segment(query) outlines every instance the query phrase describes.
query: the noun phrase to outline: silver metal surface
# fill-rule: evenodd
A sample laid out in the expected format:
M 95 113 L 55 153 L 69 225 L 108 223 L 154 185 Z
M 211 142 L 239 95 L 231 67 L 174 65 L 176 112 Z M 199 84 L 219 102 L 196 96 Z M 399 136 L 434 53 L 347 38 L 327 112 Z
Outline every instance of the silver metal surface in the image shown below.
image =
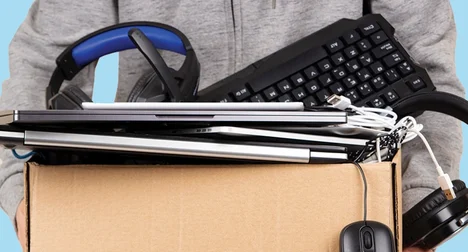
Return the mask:
M 305 141 L 327 143 L 352 145 L 357 146 L 365 146 L 369 140 L 365 139 L 342 137 L 327 136 L 298 133 L 286 132 L 271 130 L 267 130 L 248 128 L 239 127 L 223 126 L 216 126 L 212 127 L 176 130 L 172 133 L 200 134 L 213 133 L 235 136 L 265 137 L 274 138 Z
M 25 134 L 22 132 L 16 132 L 4 131 L 0 131 L 0 138 L 6 138 L 14 140 L 19 140 L 23 141 Z
M 231 158 L 245 160 L 252 160 L 271 161 L 301 163 L 309 163 L 311 150 L 307 149 L 245 145 L 197 142 L 193 141 L 173 140 L 145 138 L 110 136 L 83 134 L 57 133 L 34 131 L 25 131 L 25 145 L 77 148 L 84 149 L 126 151 L 135 152 L 181 155 L 205 157 Z

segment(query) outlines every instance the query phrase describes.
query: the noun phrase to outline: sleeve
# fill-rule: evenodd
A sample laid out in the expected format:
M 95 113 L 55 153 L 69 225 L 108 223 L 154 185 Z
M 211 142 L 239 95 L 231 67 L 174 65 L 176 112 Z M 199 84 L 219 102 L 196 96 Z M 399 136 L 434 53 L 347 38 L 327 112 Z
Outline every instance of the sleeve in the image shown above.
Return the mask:
M 452 10 L 449 0 L 422 0 L 416 1 L 390 0 L 372 0 L 372 13 L 379 13 L 387 19 L 396 29 L 396 35 L 412 56 L 423 67 L 427 70 L 437 90 L 452 93 L 464 98 L 465 90 L 456 75 L 455 59 L 456 29 Z M 426 112 L 415 119 L 425 127 L 421 132 L 427 139 L 439 163 L 444 171 L 449 174 L 452 180 L 459 177 L 459 167 L 462 151 L 462 130 L 460 121 L 450 116 L 432 112 Z M 426 148 L 421 140 L 418 138 L 402 146 L 403 186 L 403 211 L 405 212 L 429 194 L 439 187 L 437 180 L 438 174 Z
M 35 0 L 32 5 L 25 19 L 11 41 L 9 49 L 9 65 L 10 77 L 3 82 L 0 100 L 0 110 L 23 109 L 45 109 L 45 90 L 56 65 L 54 60 L 66 47 L 82 37 L 101 28 L 117 23 L 117 8 L 113 0 L 98 1 L 88 0 L 79 1 L 73 0 Z M 8 149 L 0 149 L 0 156 L 1 162 L 0 169 L 0 206 L 14 222 L 17 208 L 23 197 L 23 174 L 24 160 L 16 159 Z M 63 83 L 63 85 L 77 85 L 91 97 L 92 93 L 92 85 L 94 81 L 94 72 L 97 62 L 94 62 L 80 72 L 72 81 Z

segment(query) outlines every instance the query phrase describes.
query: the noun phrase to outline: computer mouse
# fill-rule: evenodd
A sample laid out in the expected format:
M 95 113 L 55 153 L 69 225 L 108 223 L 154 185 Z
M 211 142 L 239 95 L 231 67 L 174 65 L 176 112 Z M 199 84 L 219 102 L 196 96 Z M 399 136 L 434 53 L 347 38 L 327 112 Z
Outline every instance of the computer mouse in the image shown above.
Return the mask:
M 391 231 L 387 226 L 381 223 L 373 221 L 360 221 L 349 224 L 341 231 L 340 238 L 340 252 L 396 252 L 395 240 Z

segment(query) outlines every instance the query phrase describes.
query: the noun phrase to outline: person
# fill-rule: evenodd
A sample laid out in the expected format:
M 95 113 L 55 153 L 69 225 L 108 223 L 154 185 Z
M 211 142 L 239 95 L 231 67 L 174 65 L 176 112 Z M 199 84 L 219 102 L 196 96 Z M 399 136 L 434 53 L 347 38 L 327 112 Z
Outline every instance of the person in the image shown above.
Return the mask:
M 154 1 L 150 0 L 109 0 L 105 1 L 83 0 L 34 0 L 27 16 L 12 40 L 9 49 L 10 78 L 3 83 L 3 93 L 0 99 L 0 109 L 45 109 L 45 90 L 55 66 L 55 59 L 64 49 L 82 37 L 99 29 L 119 23 L 133 21 L 150 21 L 164 23 L 175 27 L 187 35 L 195 49 L 201 64 L 200 90 L 260 59 L 342 18 L 356 19 L 363 15 L 363 1 L 347 0 L 260 0 L 241 0 L 209 1 L 179 0 Z M 428 71 L 437 89 L 462 96 L 465 91 L 456 76 L 454 55 L 456 32 L 452 9 L 449 0 L 426 0 L 414 1 L 392 0 L 372 0 L 372 12 L 382 14 L 395 28 L 400 41 L 417 61 Z M 403 146 L 403 211 L 405 212 L 438 187 L 436 170 L 427 151 L 421 141 L 417 139 Z M 425 126 L 423 133 L 428 139 L 442 167 L 453 179 L 459 176 L 458 166 L 461 158 L 462 146 L 461 124 L 453 118 L 439 114 L 427 112 L 416 119 Z M 0 169 L 0 206 L 8 214 L 15 226 L 20 240 L 24 245 L 25 230 L 23 192 L 23 161 L 14 158 L 10 150 L 2 150 L 0 157 L 3 163 Z M 125 101 L 132 87 L 143 73 L 151 69 L 144 57 L 135 49 L 119 53 L 119 79 L 116 101 Z M 91 97 L 93 89 L 94 75 L 97 62 L 93 63 L 65 85 L 76 85 Z M 179 56 L 164 52 L 163 56 L 170 66 L 178 66 L 182 62 Z M 420 251 L 414 248 L 406 251 Z

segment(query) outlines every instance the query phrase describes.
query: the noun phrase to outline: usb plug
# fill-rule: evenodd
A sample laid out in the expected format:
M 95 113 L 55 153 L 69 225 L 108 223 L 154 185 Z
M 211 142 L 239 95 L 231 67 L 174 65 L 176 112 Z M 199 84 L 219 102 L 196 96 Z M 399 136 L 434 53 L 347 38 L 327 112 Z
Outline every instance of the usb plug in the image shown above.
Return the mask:
M 438 177 L 438 182 L 445 195 L 448 200 L 451 200 L 456 198 L 456 195 L 454 191 L 454 187 L 450 178 L 448 174 L 444 174 Z
M 336 108 L 340 110 L 345 110 L 352 104 L 349 98 L 343 96 L 339 96 L 339 95 L 334 94 L 327 98 L 327 102 L 332 105 L 331 106 L 331 107 Z

